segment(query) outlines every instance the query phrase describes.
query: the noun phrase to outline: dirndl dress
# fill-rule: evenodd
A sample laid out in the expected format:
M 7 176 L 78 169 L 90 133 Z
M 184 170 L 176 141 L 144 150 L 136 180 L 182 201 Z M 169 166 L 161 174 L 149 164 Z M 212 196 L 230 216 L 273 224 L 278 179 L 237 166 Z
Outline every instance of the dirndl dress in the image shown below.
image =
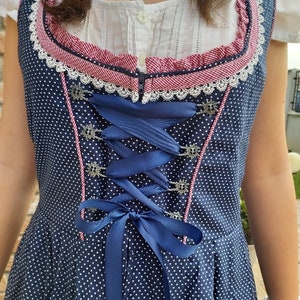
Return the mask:
M 19 56 L 24 79 L 29 130 L 34 144 L 40 199 L 37 209 L 20 243 L 10 275 L 6 296 L 7 300 L 61 299 L 154 300 L 236 299 L 252 300 L 257 298 L 249 258 L 248 249 L 241 225 L 239 192 L 243 176 L 250 132 L 262 92 L 266 68 L 266 54 L 271 35 L 274 12 L 274 1 L 252 0 L 238 0 L 239 30 L 236 38 L 231 44 L 200 54 L 194 54 L 182 60 L 152 57 L 147 58 L 147 73 L 137 69 L 137 58 L 131 54 L 116 55 L 75 38 L 55 22 L 44 10 L 40 0 L 22 0 L 19 12 Z

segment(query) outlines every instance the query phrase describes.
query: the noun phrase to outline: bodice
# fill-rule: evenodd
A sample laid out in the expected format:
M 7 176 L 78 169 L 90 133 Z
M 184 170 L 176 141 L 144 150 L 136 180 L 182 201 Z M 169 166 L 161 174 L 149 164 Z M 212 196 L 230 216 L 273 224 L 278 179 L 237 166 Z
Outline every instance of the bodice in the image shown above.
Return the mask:
M 127 53 L 117 55 L 68 34 L 45 13 L 39 1 L 22 2 L 20 20 L 20 60 L 24 78 L 30 134 L 35 145 L 37 168 L 41 198 L 39 208 L 53 223 L 83 240 L 92 241 L 102 240 L 107 234 L 107 245 L 117 244 L 117 252 L 112 245 L 108 247 L 118 258 L 113 270 L 118 271 L 123 259 L 115 253 L 121 253 L 122 245 L 118 232 L 122 232 L 129 243 L 131 238 L 125 226 L 133 226 L 152 249 L 160 263 L 164 266 L 164 258 L 159 249 L 184 258 L 196 250 L 200 243 L 208 243 L 234 235 L 237 230 L 241 232 L 239 201 L 239 191 L 244 172 L 245 161 L 252 124 L 261 95 L 265 76 L 265 59 L 271 32 L 274 3 L 251 0 L 238 0 L 241 26 L 235 40 L 231 43 L 203 53 L 195 53 L 181 59 L 169 57 L 147 57 L 145 73 L 138 69 L 138 57 Z M 163 266 L 164 291 L 168 295 L 167 272 Z M 177 244 L 177 235 L 182 236 L 184 243 Z M 112 257 L 107 253 L 108 261 L 113 261 Z

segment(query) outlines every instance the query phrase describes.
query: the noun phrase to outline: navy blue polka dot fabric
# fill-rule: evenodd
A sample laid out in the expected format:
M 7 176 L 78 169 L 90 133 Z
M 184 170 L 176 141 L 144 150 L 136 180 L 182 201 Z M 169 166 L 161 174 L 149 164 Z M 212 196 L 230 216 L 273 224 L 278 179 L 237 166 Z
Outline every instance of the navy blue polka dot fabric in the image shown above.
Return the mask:
M 202 231 L 203 239 L 192 255 L 183 258 L 161 249 L 164 265 L 160 262 L 149 244 L 131 220 L 126 222 L 122 243 L 121 287 L 123 300 L 167 300 L 164 273 L 165 269 L 171 300 L 215 299 L 222 300 L 256 300 L 256 292 L 246 243 L 241 226 L 239 202 L 239 191 L 243 175 L 250 131 L 262 91 L 265 72 L 265 58 L 271 31 L 274 8 L 274 1 L 244 1 L 250 20 L 248 27 L 259 27 L 258 42 L 253 57 L 243 71 L 225 78 L 226 88 L 216 87 L 210 92 L 202 92 L 196 96 L 188 92 L 184 100 L 176 96 L 168 103 L 161 97 L 156 101 L 168 104 L 171 111 L 174 102 L 195 103 L 195 112 L 192 117 L 171 122 L 165 131 L 180 147 L 180 153 L 158 167 L 155 172 L 168 180 L 168 188 L 156 193 L 149 193 L 148 199 L 162 210 L 167 218 L 188 223 Z M 74 222 L 81 202 L 87 199 L 101 199 L 109 201 L 118 196 L 129 197 L 123 187 L 117 184 L 115 179 L 105 175 L 109 166 L 121 159 L 120 154 L 112 149 L 102 135 L 113 124 L 106 115 L 92 105 L 90 98 L 94 95 L 120 97 L 120 93 L 116 89 L 109 91 L 108 86 L 97 87 L 92 80 L 84 80 L 85 76 L 71 76 L 82 71 L 68 67 L 62 69 L 58 59 L 51 65 L 39 43 L 40 35 L 36 35 L 33 29 L 37 24 L 36 0 L 22 0 L 19 14 L 20 60 L 24 78 L 29 129 L 34 144 L 40 193 L 40 201 L 36 212 L 20 243 L 10 276 L 6 296 L 7 300 L 59 299 L 72 300 L 76 299 L 109 300 L 106 289 L 107 254 L 105 250 L 112 223 L 92 234 L 80 233 Z M 121 148 L 126 152 L 141 154 L 157 150 L 156 146 L 138 136 L 123 137 Z M 245 37 L 244 49 L 235 55 L 196 70 L 184 70 L 188 75 L 211 68 L 218 73 L 216 66 L 221 66 L 233 60 L 240 61 L 249 47 L 249 30 Z M 128 181 L 146 193 L 153 184 L 153 178 L 146 171 L 128 176 Z M 130 201 L 124 202 L 124 206 L 139 213 L 149 210 L 148 206 L 132 196 Z M 85 209 L 84 220 L 91 222 L 105 218 L 106 213 L 98 209 Z M 179 73 L 171 72 L 167 74 L 154 74 L 152 81 L 162 77 L 175 78 Z M 69 54 L 95 64 L 101 64 L 70 50 Z M 251 18 L 251 7 L 258 7 L 259 19 Z M 101 65 L 107 69 L 122 73 L 123 68 Z M 179 240 L 192 245 L 191 239 L 178 236 Z M 45 24 L 49 39 L 55 39 Z M 127 102 L 132 102 L 130 95 L 122 98 Z M 158 117 L 154 122 L 158 127 L 162 124 Z M 126 76 L 137 76 L 128 71 Z M 46 51 L 48 59 L 53 54 Z M 65 51 L 63 45 L 55 44 Z M 64 66 L 68 66 L 68 61 L 63 61 Z M 220 79 L 225 76 L 219 73 Z

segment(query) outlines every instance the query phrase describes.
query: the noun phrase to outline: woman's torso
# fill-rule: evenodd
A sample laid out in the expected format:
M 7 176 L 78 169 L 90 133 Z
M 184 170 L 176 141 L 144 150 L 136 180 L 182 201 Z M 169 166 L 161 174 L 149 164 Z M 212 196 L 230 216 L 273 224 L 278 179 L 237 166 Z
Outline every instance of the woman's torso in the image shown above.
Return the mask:
M 69 232 L 80 243 L 79 234 L 74 225 L 74 219 L 81 202 L 93 198 L 105 200 L 124 199 L 125 206 L 140 213 L 149 210 L 148 204 L 154 203 L 171 217 L 189 222 L 203 231 L 203 241 L 191 259 L 193 268 L 189 270 L 190 264 L 165 253 L 174 299 L 178 300 L 191 293 L 186 299 L 205 299 L 213 293 L 217 299 L 238 299 L 241 295 L 254 300 L 254 292 L 240 222 L 238 193 L 242 178 L 250 131 L 263 86 L 266 52 L 271 31 L 274 3 L 250 0 L 230 1 L 227 7 L 238 12 L 237 23 L 225 22 L 224 26 L 233 26 L 235 34 L 228 37 L 224 46 L 216 42 L 223 29 L 211 28 L 211 45 L 204 46 L 201 33 L 198 41 L 194 39 L 205 26 L 201 19 L 196 23 L 195 11 L 189 11 L 188 1 L 171 0 L 145 7 L 141 1 L 100 1 L 99 5 L 112 13 L 104 18 L 113 22 L 113 27 L 101 26 L 101 20 L 96 30 L 107 49 L 81 40 L 63 29 L 44 13 L 39 1 L 25 0 L 21 5 L 19 24 L 20 40 L 20 60 L 24 78 L 30 133 L 35 144 L 37 167 L 41 199 L 33 225 L 46 218 L 55 232 Z M 148 247 L 134 231 L 125 231 L 124 246 L 134 257 L 128 259 L 128 265 L 144 277 L 143 262 L 151 263 L 157 259 L 150 250 L 140 253 L 139 247 Z M 105 227 L 95 235 L 86 235 L 86 241 L 97 244 L 98 253 L 102 253 L 107 231 Z M 123 177 L 119 174 L 135 168 L 135 160 L 146 159 L 145 165 L 157 167 L 144 170 L 137 168 L 136 173 Z M 154 281 L 158 286 L 148 291 L 148 299 L 154 299 L 161 283 L 158 275 Z M 104 217 L 103 213 L 87 210 L 86 217 L 90 220 Z M 134 296 L 125 294 L 128 299 L 141 299 L 141 289 L 133 289 Z M 137 278 L 130 273 L 125 281 L 134 287 Z M 186 18 L 173 18 L 168 14 L 174 9 L 173 3 L 177 14 L 183 14 Z M 90 101 L 93 95 L 101 99 L 98 108 Z M 115 17 L 114 10 L 125 4 L 129 5 Z M 190 32 L 185 19 L 196 25 Z M 130 107 L 120 114 L 119 109 L 124 103 Z M 84 35 L 88 42 L 97 37 Z M 136 108 L 144 118 L 133 114 Z M 139 56 L 146 53 L 145 64 Z M 180 283 L 176 283 L 176 274 L 180 274 Z M 155 115 L 155 104 L 160 105 Z M 119 107 L 110 107 L 115 103 L 119 103 Z M 125 24 L 121 31 L 118 24 Z M 243 286 L 244 281 L 249 281 L 249 285 Z M 131 155 L 129 162 L 122 164 Z

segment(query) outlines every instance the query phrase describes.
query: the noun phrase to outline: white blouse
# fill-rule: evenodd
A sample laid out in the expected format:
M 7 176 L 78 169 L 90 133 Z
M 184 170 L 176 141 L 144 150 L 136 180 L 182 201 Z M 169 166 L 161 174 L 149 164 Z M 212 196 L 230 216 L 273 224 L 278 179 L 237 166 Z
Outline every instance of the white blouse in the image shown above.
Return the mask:
M 173 0 L 166 0 L 153 4 L 145 4 L 143 0 L 92 0 L 92 7 L 83 23 L 77 26 L 67 25 L 66 30 L 73 35 L 86 42 L 94 44 L 115 54 L 128 53 L 139 57 L 139 67 L 143 70 L 146 56 L 171 57 L 178 59 L 186 57 L 192 53 L 202 53 L 217 47 L 231 43 L 235 39 L 238 28 L 238 13 L 236 9 L 236 0 L 229 1 L 214 14 L 215 26 L 208 26 L 199 16 L 191 1 Z M 273 35 L 274 39 L 286 42 L 300 42 L 300 0 L 277 0 L 277 11 Z M 1 16 L 9 15 L 17 21 L 17 11 L 20 0 L 1 0 L 0 11 Z
M 289 42 L 294 43 L 292 42 L 300 43 L 300 0 L 277 0 L 276 15 L 274 27 L 273 38 L 280 41 Z
M 0 7 L 0 16 L 4 17 L 7 15 L 8 15 L 15 20 L 17 20 L 18 7 L 19 5 L 20 0 L 1 0 Z

